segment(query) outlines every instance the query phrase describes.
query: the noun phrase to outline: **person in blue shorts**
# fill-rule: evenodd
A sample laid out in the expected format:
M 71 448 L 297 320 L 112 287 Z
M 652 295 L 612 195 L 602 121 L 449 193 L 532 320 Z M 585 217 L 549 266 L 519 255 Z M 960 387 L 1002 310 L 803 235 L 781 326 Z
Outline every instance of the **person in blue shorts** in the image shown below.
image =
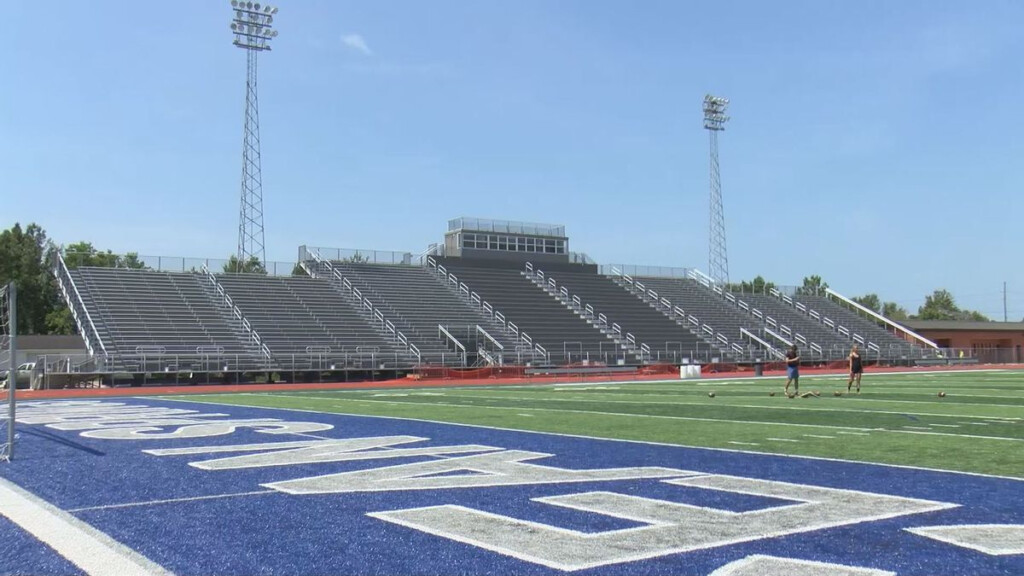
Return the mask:
M 799 369 L 800 357 L 796 345 L 791 345 L 786 354 L 787 376 L 787 380 L 785 386 L 785 391 L 786 395 L 792 398 L 799 393 Z M 789 394 L 789 388 L 791 383 L 795 384 L 795 393 L 792 395 Z

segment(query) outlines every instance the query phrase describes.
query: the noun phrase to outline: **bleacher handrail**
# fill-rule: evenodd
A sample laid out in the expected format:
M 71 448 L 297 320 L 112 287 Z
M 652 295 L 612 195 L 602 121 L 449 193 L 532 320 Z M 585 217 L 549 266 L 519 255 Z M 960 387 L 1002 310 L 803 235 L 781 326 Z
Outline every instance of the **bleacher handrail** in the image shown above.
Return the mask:
M 741 336 L 745 335 L 749 338 L 760 344 L 768 351 L 774 355 L 778 359 L 784 358 L 784 354 L 773 346 L 768 342 L 746 329 L 741 327 L 740 330 Z M 786 342 L 782 337 L 769 331 L 772 335 L 776 337 L 781 341 Z
M 504 345 L 496 339 L 480 325 L 476 325 L 476 331 L 484 336 L 488 340 L 498 347 L 499 351 L 504 351 Z
M 537 286 L 553 296 L 569 309 L 577 312 L 580 310 L 579 305 L 583 302 L 579 296 L 570 293 L 567 287 L 560 285 L 554 277 L 548 276 L 539 268 L 526 271 L 525 276 Z M 638 347 L 637 343 L 632 334 L 626 333 L 626 343 L 634 352 Z M 584 316 L 588 319 L 592 319 L 596 311 L 589 302 L 585 307 Z M 599 325 L 601 329 L 608 327 L 608 321 L 606 315 L 598 313 Z M 618 324 L 612 323 L 612 331 L 616 338 L 622 336 L 622 329 Z M 642 290 L 646 289 L 637 281 L 634 286 Z
M 774 331 L 766 327 L 762 328 L 764 332 L 788 346 L 792 346 L 794 342 L 788 339 Z
M 58 282 L 61 286 L 63 291 L 67 292 L 67 288 L 63 286 L 60 275 L 66 276 L 68 283 L 71 287 L 71 292 L 75 297 L 75 304 L 81 307 L 88 324 L 89 331 L 96 341 L 104 357 L 108 355 L 105 345 L 100 337 L 97 329 L 74 281 L 59 250 L 54 252 L 56 252 L 58 263 Z M 96 351 L 90 343 L 88 337 L 84 339 L 91 355 L 95 355 Z M 68 307 L 71 309 L 73 317 L 78 321 L 78 316 L 75 310 L 75 305 Z M 81 332 L 86 332 L 85 326 L 80 326 Z M 69 300 L 70 293 L 65 293 L 65 298 Z
M 201 272 L 206 276 L 208 281 L 213 288 L 216 294 L 223 297 L 222 301 L 227 308 L 236 319 L 240 321 L 240 325 L 242 329 L 248 336 L 251 342 L 255 344 L 265 359 L 269 360 L 272 356 L 268 346 L 265 343 L 256 329 L 252 327 L 251 322 L 246 318 L 241 310 L 234 302 L 224 287 L 220 283 L 215 274 L 204 263 L 201 268 Z
M 826 288 L 825 292 L 827 296 L 831 296 L 856 309 L 882 322 L 900 332 L 904 333 L 934 349 L 939 349 L 938 345 L 934 342 L 919 334 L 850 299 L 830 288 Z
M 365 309 L 369 314 L 372 322 L 379 322 L 381 331 L 386 335 L 391 333 L 388 326 L 394 327 L 394 323 L 389 320 L 379 308 L 373 305 L 369 298 L 363 296 L 361 291 L 339 270 L 329 261 L 322 258 L 317 248 L 304 248 L 308 255 L 321 266 L 328 270 L 331 278 L 340 281 L 343 289 L 356 297 L 358 305 L 357 309 Z M 396 340 L 405 347 L 405 350 L 415 356 L 418 363 L 422 363 L 422 356 L 418 347 L 400 330 L 395 329 L 393 335 Z

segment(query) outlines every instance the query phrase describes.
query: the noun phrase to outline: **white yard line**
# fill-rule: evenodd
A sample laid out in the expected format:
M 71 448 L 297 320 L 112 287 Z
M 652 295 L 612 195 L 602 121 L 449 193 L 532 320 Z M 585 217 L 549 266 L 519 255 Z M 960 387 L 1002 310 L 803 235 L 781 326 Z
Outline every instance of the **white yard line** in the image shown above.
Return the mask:
M 277 493 L 273 490 L 269 489 L 265 490 L 223 494 L 189 497 L 135 502 L 85 507 L 68 510 L 71 513 L 76 513 L 88 511 L 113 509 L 144 506 L 173 503 L 188 502 L 237 497 Z
M 731 404 L 727 399 L 722 402 L 731 407 L 777 410 L 807 410 L 852 413 L 903 415 L 956 418 L 963 417 L 990 420 L 997 420 L 1018 421 L 1022 418 L 981 415 L 948 414 L 924 412 L 916 412 L 892 410 L 863 410 L 843 408 L 830 408 L 814 403 L 810 409 L 802 405 L 773 406 L 769 405 Z M 544 398 L 544 402 L 579 402 L 603 404 L 641 404 L 691 406 L 707 406 L 709 401 L 689 402 L 647 402 L 640 400 L 612 400 L 588 398 L 566 398 Z M 471 396 L 464 396 L 453 392 L 448 398 L 498 399 L 512 402 L 518 398 L 504 396 L 486 396 L 475 394 Z M 275 397 L 309 398 L 302 396 L 290 396 L 274 394 Z M 337 398 L 343 401 L 359 401 L 354 398 Z M 443 404 L 429 403 L 434 406 Z
M 800 440 L 793 439 L 777 438 L 773 437 L 770 437 L 765 440 L 783 442 L 798 443 L 799 441 Z
M 848 430 L 865 432 L 869 431 L 903 434 L 926 434 L 938 436 L 1024 442 L 1024 438 L 1018 438 L 972 435 L 938 432 L 920 432 L 912 430 L 905 430 L 824 425 L 725 419 L 695 417 L 641 414 L 554 408 L 513 407 L 497 406 L 486 406 L 474 404 L 429 403 L 433 406 L 476 409 L 533 411 L 584 414 L 595 414 L 605 416 L 636 418 L 645 418 L 725 423 L 730 424 L 749 424 L 798 427 L 832 430 Z M 348 398 L 343 401 L 406 406 L 416 406 L 413 403 L 371 399 Z M 273 397 L 288 397 L 304 399 L 309 399 L 302 396 L 287 396 L 277 394 Z M 343 405 L 335 406 L 344 409 Z
M 876 466 L 887 468 L 946 473 L 950 474 L 1024 482 L 1024 478 L 1020 477 L 945 469 L 910 465 L 905 465 L 807 455 L 785 454 L 752 450 L 721 448 L 675 443 L 596 436 L 570 433 L 541 431 L 448 421 L 409 417 L 326 412 L 322 410 L 241 404 L 221 401 L 197 401 L 193 399 L 168 396 L 131 397 L 137 401 L 156 400 L 197 405 L 218 405 L 242 408 L 304 413 L 308 413 L 323 416 L 344 416 L 358 418 L 420 422 L 459 427 L 510 432 L 613 442 L 693 449 L 786 458 Z M 868 436 L 869 434 L 861 432 L 838 431 L 837 434 Z M 207 396 L 225 397 L 225 393 Z M 252 394 L 266 397 L 268 395 Z M 622 416 L 634 415 L 614 414 Z
M 747 442 L 733 441 L 729 441 L 726 443 L 735 445 L 752 446 L 758 446 L 761 444 L 757 443 Z
M 171 575 L 167 570 L 86 523 L 5 479 L 0 478 L 0 513 L 11 521 L 65 558 L 84 572 L 92 576 L 122 576 Z M 32 569 L 24 565 L 23 569 Z
M 804 434 L 803 436 L 815 438 L 826 439 L 834 439 L 837 437 L 835 436 L 824 435 L 808 434 Z

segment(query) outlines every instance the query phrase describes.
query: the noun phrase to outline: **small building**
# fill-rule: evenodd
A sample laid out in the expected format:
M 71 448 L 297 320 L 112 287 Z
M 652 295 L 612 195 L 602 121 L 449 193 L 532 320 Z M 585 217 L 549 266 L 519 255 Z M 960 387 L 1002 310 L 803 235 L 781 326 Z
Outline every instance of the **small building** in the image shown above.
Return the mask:
M 76 356 L 88 354 L 83 339 L 78 335 L 18 335 L 17 340 L 16 365 L 28 362 L 34 362 L 41 356 Z M 0 366 L 0 370 L 6 369 L 6 366 Z
M 959 349 L 970 353 L 983 362 L 1024 362 L 1024 322 L 992 322 L 929 320 L 906 320 L 902 324 L 934 342 L 941 348 Z

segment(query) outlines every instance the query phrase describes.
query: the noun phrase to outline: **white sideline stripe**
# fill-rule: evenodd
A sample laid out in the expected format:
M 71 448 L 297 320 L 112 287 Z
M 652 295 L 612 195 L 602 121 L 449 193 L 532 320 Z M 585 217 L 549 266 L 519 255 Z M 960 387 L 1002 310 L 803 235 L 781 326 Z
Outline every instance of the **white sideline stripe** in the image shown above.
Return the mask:
M 512 428 L 409 417 L 373 415 L 332 412 L 325 412 L 321 410 L 238 404 L 228 402 L 200 401 L 169 396 L 146 396 L 142 397 L 129 397 L 135 400 L 156 400 L 203 405 L 219 405 L 239 408 L 260 409 L 306 413 L 321 415 L 419 422 L 488 430 L 497 430 L 511 432 L 635 444 L 661 446 L 764 456 L 832 462 L 931 472 L 936 472 L 974 477 L 999 479 L 1024 482 L 1024 477 L 1020 477 L 908 465 L 806 455 L 799 455 L 684 444 L 586 435 Z M 840 431 L 836 434 L 844 434 L 868 436 L 868 433 Z M 196 394 L 191 397 L 204 396 L 224 397 L 224 393 L 218 394 Z
M 431 403 L 430 406 L 438 406 L 462 408 L 500 410 L 527 410 L 547 412 L 582 414 L 594 414 L 606 416 L 679 420 L 726 423 L 732 424 L 739 423 L 779 426 L 820 428 L 818 429 L 841 429 L 865 431 L 877 429 L 858 427 L 848 427 L 794 423 L 756 421 L 677 416 L 641 414 L 583 410 L 575 410 L 552 408 L 517 407 L 503 406 L 488 406 L 472 404 Z M 416 406 L 407 402 L 396 402 L 380 400 L 360 399 L 343 399 L 347 402 L 358 402 L 378 404 L 387 404 L 405 406 Z M 346 408 L 342 404 L 335 407 Z
M 870 431 L 901 434 L 919 434 L 963 438 L 1024 442 L 1024 438 L 1018 438 L 974 435 L 879 428 L 868 428 L 792 423 L 737 420 L 692 417 L 625 413 L 566 409 L 495 406 L 486 406 L 473 404 L 431 403 L 430 406 L 438 406 L 464 408 L 502 410 L 522 410 L 582 414 L 596 414 L 605 416 L 624 417 L 632 417 L 726 423 L 739 423 L 780 426 L 804 427 L 833 430 L 849 430 L 866 432 Z M 345 402 L 379 403 L 403 406 L 415 406 L 407 402 L 401 402 L 353 398 L 339 399 Z M 272 397 L 311 400 L 305 396 L 293 396 L 277 394 Z M 237 393 L 241 395 L 264 396 L 259 393 Z M 335 408 L 346 409 L 343 404 L 334 404 Z M 304 410 L 317 413 L 324 413 L 311 410 Z M 299 411 L 303 409 L 294 409 Z
M 276 493 L 275 490 L 265 490 L 233 493 L 180 498 L 145 501 L 85 507 L 67 510 L 70 513 L 76 513 L 88 511 L 113 509 L 154 505 L 172 503 L 187 502 L 236 497 L 258 495 Z
M 0 478 L 0 513 L 14 523 L 91 576 L 119 576 L 172 575 L 169 571 L 115 540 L 106 534 L 5 479 Z
M 917 412 L 894 410 L 863 410 L 840 408 L 828 408 L 817 405 L 813 408 L 806 408 L 792 405 L 782 406 L 739 404 L 730 404 L 729 407 L 733 407 L 775 410 L 809 410 L 851 413 L 905 415 L 955 418 L 960 417 L 974 418 L 993 421 L 1020 421 L 1020 417 L 1003 417 L 987 415 L 943 414 L 939 413 Z M 587 398 L 549 398 L 544 401 L 557 402 L 569 402 L 607 404 L 633 404 L 693 406 L 707 406 L 706 402 L 648 402 L 636 400 L 611 400 Z M 504 396 L 486 396 L 478 394 L 468 395 L 456 393 L 451 393 L 448 398 L 485 399 L 493 399 L 509 401 L 517 400 L 519 398 Z M 275 397 L 281 397 L 310 399 L 305 396 L 274 394 Z M 358 398 L 334 398 L 338 401 L 358 401 Z M 445 404 L 431 403 L 431 405 L 447 405 Z M 926 404 L 936 404 L 931 401 Z M 253 393 L 241 393 L 249 395 Z
M 595 410 L 566 410 L 559 408 L 529 408 L 518 406 L 481 406 L 477 404 L 456 404 L 433 402 L 429 406 L 443 406 L 447 408 L 467 408 L 491 410 L 533 410 L 537 412 L 558 412 L 572 414 L 599 414 L 603 416 L 620 416 L 636 418 L 660 418 L 672 420 L 689 420 L 699 422 L 715 422 L 757 424 L 762 424 L 772 426 L 796 426 L 812 428 L 846 429 L 851 430 L 868 430 L 877 428 L 869 428 L 850 426 L 833 426 L 825 424 L 803 424 L 791 422 L 765 422 L 754 420 L 730 420 L 722 418 L 702 418 L 695 416 L 668 416 L 660 414 L 632 414 L 625 412 L 603 412 Z M 397 406 L 417 406 L 408 402 L 392 402 L 385 400 L 371 400 L 364 398 L 346 398 L 338 400 L 345 402 L 360 402 L 370 404 L 391 404 Z M 318 400 L 302 396 L 289 396 L 276 393 L 272 398 L 291 398 L 313 402 Z M 300 408 L 286 408 L 283 410 L 296 410 L 300 412 L 313 412 L 317 414 L 338 414 L 338 412 L 318 412 L 314 410 L 304 410 Z M 264 395 L 252 393 L 235 393 L 241 396 L 252 396 L 261 397 Z M 226 404 L 226 406 L 235 406 L 253 408 L 244 404 Z M 164 398 L 173 402 L 189 402 L 186 400 L 176 400 Z M 335 408 L 345 408 L 345 406 L 336 403 Z M 268 406 L 257 406 L 256 408 L 271 408 Z M 443 420 L 425 420 L 429 422 L 437 422 Z M 376 416 L 380 418 L 388 418 L 391 416 Z M 218 404 L 207 401 L 205 404 Z M 515 429 L 513 428 L 494 428 L 498 429 Z
M 738 423 L 779 426 L 802 427 L 837 430 L 871 431 L 898 434 L 920 434 L 950 437 L 1024 442 L 1024 438 L 989 436 L 908 430 L 903 430 L 880 428 L 868 428 L 776 422 L 720 419 L 692 417 L 625 413 L 547 408 L 514 407 L 440 403 L 432 403 L 433 406 L 499 410 L 527 410 L 549 412 L 584 414 L 596 414 L 604 416 L 665 419 L 727 423 Z M 379 400 L 357 399 L 344 399 L 349 402 L 380 403 L 407 406 L 412 405 L 406 402 L 394 402 Z M 346 408 L 342 405 L 334 405 L 339 408 Z

